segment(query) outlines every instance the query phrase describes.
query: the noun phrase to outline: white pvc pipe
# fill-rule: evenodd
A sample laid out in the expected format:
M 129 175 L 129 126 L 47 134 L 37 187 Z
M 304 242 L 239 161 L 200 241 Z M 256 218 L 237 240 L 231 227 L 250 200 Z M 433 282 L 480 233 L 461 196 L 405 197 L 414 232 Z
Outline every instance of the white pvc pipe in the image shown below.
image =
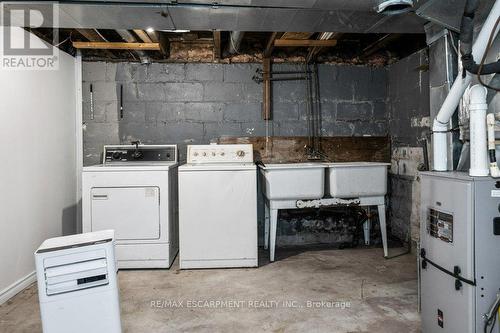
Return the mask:
M 461 70 L 457 76 L 453 85 L 438 113 L 433 123 L 433 169 L 437 171 L 446 171 L 448 162 L 447 149 L 447 137 L 448 123 L 456 109 L 461 98 L 472 79 L 472 75 L 468 72 L 463 79 Z M 490 34 L 500 14 L 500 0 L 496 1 L 487 18 L 481 30 L 476 39 L 472 48 L 472 54 L 475 61 L 479 62 L 484 54 Z M 498 33 L 500 27 L 495 30 L 495 38 Z
M 491 113 L 487 115 L 487 121 L 488 143 L 488 150 L 489 150 L 491 154 L 495 154 L 496 147 L 495 140 L 495 119 L 494 114 Z M 492 160 L 494 161 L 490 161 L 489 165 L 490 173 L 491 177 L 496 178 L 500 178 L 500 170 L 497 163 L 495 159 Z
M 486 123 L 486 114 L 488 106 L 486 101 L 487 93 L 487 89 L 480 85 L 474 85 L 471 89 L 469 95 L 470 127 L 470 163 L 469 176 L 486 176 L 489 174 L 487 150 Z

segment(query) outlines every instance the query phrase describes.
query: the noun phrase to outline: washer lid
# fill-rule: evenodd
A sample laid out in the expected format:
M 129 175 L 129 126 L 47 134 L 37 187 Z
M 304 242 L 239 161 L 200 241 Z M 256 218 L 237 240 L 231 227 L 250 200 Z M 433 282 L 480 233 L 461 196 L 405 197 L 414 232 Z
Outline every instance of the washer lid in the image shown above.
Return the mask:
M 235 170 L 233 171 L 246 170 L 256 170 L 256 165 L 252 163 L 217 163 L 211 164 L 207 163 L 199 164 L 189 163 L 191 164 L 185 164 L 179 167 L 179 172 L 203 171 L 230 171 Z

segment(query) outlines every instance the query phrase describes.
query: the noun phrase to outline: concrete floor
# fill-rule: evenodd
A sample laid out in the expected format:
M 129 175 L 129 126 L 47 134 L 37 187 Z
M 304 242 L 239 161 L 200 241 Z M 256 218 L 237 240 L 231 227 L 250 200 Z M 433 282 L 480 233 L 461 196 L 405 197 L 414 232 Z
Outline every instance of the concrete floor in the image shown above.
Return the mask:
M 119 272 L 122 324 L 125 332 L 383 332 L 388 333 L 421 332 L 417 304 L 416 258 L 410 254 L 389 260 L 382 258 L 382 249 L 358 249 L 338 250 L 314 248 L 297 250 L 277 249 L 277 262 L 268 263 L 266 253 L 261 252 L 262 261 L 258 269 L 195 270 L 179 272 L 177 261 L 170 270 L 131 270 Z M 41 327 L 36 286 L 33 285 L 0 307 L 0 332 L 40 332 Z M 214 301 L 228 301 L 225 306 Z M 390 249 L 394 253 L 403 249 Z M 196 304 L 203 307 L 192 307 Z

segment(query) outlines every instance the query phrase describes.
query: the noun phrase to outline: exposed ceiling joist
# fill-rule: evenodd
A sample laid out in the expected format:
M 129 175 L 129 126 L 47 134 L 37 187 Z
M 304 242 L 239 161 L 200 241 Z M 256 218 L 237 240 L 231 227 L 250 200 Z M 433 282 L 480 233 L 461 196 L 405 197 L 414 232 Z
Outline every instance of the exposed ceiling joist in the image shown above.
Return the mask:
M 90 41 L 101 42 L 107 42 L 107 41 L 98 30 L 94 29 L 76 29 L 77 31 L 87 39 Z
M 221 32 L 219 31 L 213 31 L 213 45 L 214 49 L 213 51 L 214 57 L 214 61 L 219 61 L 221 58 L 222 51 L 221 50 Z
M 318 55 L 323 49 L 323 47 L 317 46 L 310 48 L 309 51 L 308 55 L 306 57 L 306 62 L 311 62 L 315 60 L 315 59 Z M 341 37 L 342 33 L 324 32 L 323 31 L 318 38 L 320 40 L 328 40 L 332 39 L 337 40 Z
M 120 30 L 116 30 L 116 31 L 120 36 L 123 40 L 129 43 L 136 43 L 137 41 L 136 37 L 128 30 L 124 29 L 118 29 Z M 135 49 L 135 53 L 139 56 L 141 63 L 149 63 L 149 59 L 148 55 L 144 51 L 139 49 Z
M 108 42 L 108 40 L 96 29 L 76 29 L 78 33 L 79 33 L 91 42 Z M 111 58 L 116 58 L 113 52 L 109 50 L 105 51 L 106 56 L 107 56 Z
M 138 29 L 133 29 L 134 33 L 140 38 L 142 42 L 147 43 L 151 43 L 153 42 L 151 38 L 149 36 L 144 30 Z
M 312 47 L 316 46 L 325 47 L 332 47 L 336 45 L 338 40 L 300 40 L 282 39 L 278 39 L 274 41 L 274 46 L 277 47 Z
M 283 34 L 284 33 L 274 32 L 273 32 L 267 42 L 266 47 L 263 53 L 263 57 L 266 58 L 270 57 L 273 51 L 275 44 L 274 45 L 275 40 L 280 38 Z
M 281 37 L 278 38 L 282 39 L 309 39 L 315 33 L 311 32 L 284 32 Z
M 160 49 L 160 43 L 138 43 L 116 42 L 73 42 L 73 46 L 77 49 L 96 49 L 119 50 L 141 50 L 146 51 L 144 50 L 159 51 Z

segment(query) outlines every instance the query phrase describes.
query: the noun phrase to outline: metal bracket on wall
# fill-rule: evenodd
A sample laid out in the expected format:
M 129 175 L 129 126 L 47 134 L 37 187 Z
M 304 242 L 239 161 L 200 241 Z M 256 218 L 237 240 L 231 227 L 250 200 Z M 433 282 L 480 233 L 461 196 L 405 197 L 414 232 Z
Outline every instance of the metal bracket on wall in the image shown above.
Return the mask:
M 270 77 L 271 67 L 271 58 L 263 58 L 263 84 L 264 82 L 263 89 L 263 107 L 262 114 L 263 120 L 271 120 L 271 98 L 272 90 Z
M 93 86 L 94 85 L 90 84 L 90 119 L 93 120 L 94 120 L 94 109 L 93 92 Z
M 121 84 L 120 87 L 120 119 L 123 119 L 123 84 Z

